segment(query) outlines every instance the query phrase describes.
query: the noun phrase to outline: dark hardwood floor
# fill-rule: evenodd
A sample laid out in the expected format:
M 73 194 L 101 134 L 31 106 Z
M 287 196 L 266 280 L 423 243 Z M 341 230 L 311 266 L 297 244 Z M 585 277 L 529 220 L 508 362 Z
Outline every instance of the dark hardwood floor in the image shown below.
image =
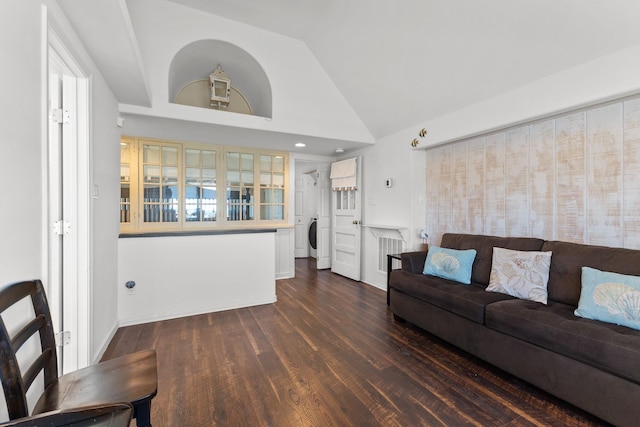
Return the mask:
M 386 293 L 375 288 L 325 271 L 316 271 L 313 259 L 296 259 L 296 278 L 277 282 L 278 303 L 120 328 L 108 348 L 103 359 L 143 349 L 156 348 L 158 357 L 159 391 L 152 404 L 153 427 L 252 426 L 587 426 L 604 425 L 601 421 L 409 325 L 396 323 L 386 305 Z

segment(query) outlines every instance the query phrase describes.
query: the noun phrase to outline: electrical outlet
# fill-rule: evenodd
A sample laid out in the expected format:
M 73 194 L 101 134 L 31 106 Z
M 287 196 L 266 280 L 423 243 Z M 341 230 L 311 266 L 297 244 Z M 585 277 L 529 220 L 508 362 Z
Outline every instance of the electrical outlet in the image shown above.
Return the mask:
M 135 281 L 131 281 L 131 280 L 126 282 L 125 286 L 127 289 L 128 296 L 129 295 L 135 295 L 136 293 L 136 287 L 135 289 L 136 284 Z

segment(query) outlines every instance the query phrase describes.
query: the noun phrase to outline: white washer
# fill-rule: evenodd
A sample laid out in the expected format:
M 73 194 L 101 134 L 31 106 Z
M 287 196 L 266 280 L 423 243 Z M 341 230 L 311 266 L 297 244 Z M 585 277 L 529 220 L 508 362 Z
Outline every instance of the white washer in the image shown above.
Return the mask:
M 313 217 L 310 222 L 308 235 L 309 245 L 309 256 L 317 259 L 317 217 Z

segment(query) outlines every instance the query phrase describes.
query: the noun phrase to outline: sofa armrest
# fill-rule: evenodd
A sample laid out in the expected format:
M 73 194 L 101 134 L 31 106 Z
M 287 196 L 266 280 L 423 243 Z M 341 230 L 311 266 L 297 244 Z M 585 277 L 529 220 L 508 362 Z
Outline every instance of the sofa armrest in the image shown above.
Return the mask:
M 426 260 L 427 252 L 423 251 L 418 251 L 414 252 L 405 252 L 401 254 L 401 261 L 403 270 L 411 273 L 421 274 L 423 272 L 425 260 Z

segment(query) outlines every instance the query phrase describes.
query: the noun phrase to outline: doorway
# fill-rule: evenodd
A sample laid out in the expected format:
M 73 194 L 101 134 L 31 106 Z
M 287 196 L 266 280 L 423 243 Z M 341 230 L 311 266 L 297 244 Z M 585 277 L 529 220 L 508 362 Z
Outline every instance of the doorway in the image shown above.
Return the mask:
M 299 258 L 312 257 L 316 259 L 316 265 L 318 269 L 326 269 L 331 267 L 330 234 L 331 221 L 330 214 L 330 198 L 329 163 L 306 160 L 295 160 L 295 201 L 294 224 L 295 242 L 294 257 Z
M 47 244 L 46 287 L 53 322 L 57 333 L 59 368 L 61 373 L 67 373 L 89 365 L 90 301 L 89 295 L 90 237 L 89 178 L 89 81 L 54 31 L 48 28 L 47 67 L 47 137 L 42 151 L 46 154 L 46 166 L 45 187 L 47 191 L 46 235 L 44 240 Z

